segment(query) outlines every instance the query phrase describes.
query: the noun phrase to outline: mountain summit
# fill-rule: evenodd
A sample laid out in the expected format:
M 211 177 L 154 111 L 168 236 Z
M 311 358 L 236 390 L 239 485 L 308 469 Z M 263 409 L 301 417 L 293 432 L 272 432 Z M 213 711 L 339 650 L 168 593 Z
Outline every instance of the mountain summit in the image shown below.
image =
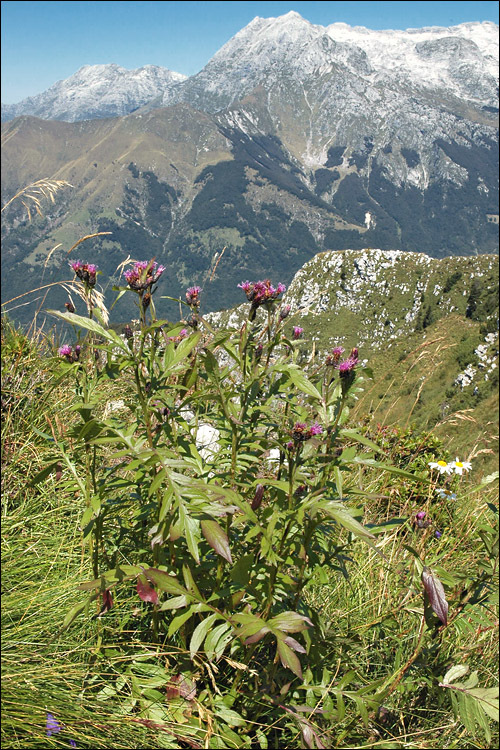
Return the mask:
M 17 104 L 9 105 L 2 105 L 2 120 L 9 120 L 20 115 L 31 115 L 45 119 L 63 120 L 70 122 L 89 119 L 123 116 L 135 110 L 161 95 L 178 83 L 184 80 L 186 76 L 155 65 L 147 65 L 135 70 L 128 70 L 115 64 L 84 65 L 70 78 L 57 82 L 46 91 L 34 97 L 30 97 Z

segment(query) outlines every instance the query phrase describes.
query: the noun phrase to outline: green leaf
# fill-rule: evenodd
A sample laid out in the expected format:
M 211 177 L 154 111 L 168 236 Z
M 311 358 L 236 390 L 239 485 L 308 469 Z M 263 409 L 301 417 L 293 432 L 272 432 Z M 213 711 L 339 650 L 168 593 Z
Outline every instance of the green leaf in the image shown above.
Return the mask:
M 164 611 L 186 607 L 192 600 L 191 598 L 184 595 L 174 597 L 164 602 L 159 609 L 159 611 Z
M 381 469 L 391 474 L 404 477 L 417 482 L 423 482 L 427 484 L 431 484 L 431 480 L 429 477 L 423 476 L 400 469 L 391 465 L 376 461 L 373 459 L 367 458 L 365 459 L 358 456 L 353 459 L 352 463 L 362 464 L 367 466 Z
M 231 551 L 230 550 L 228 538 L 225 532 L 215 520 L 201 520 L 201 529 L 205 538 L 211 547 L 223 558 L 230 563 L 232 563 Z
M 59 461 L 54 461 L 36 474 L 30 481 L 28 485 L 29 487 L 33 487 L 43 481 L 52 473 L 56 470 L 59 464 Z
M 67 629 L 81 612 L 88 611 L 89 606 L 92 601 L 96 600 L 99 595 L 99 592 L 95 592 L 83 602 L 81 602 L 73 606 L 66 615 L 63 621 L 61 628 L 61 632 Z
M 122 350 L 128 354 L 130 353 L 126 344 L 113 330 L 107 330 L 96 321 L 73 313 L 63 313 L 56 310 L 48 310 L 47 312 L 69 323 L 86 329 L 97 334 L 106 340 L 111 342 Z
M 272 369 L 278 372 L 283 372 L 300 391 L 314 398 L 319 401 L 322 401 L 322 396 L 316 387 L 306 378 L 301 369 L 293 365 L 279 365 Z
M 241 556 L 233 566 L 230 572 L 230 576 L 233 582 L 244 587 L 249 583 L 251 576 L 251 571 L 254 560 L 254 555 L 250 554 L 246 554 Z
M 204 646 L 205 652 L 208 658 L 219 657 L 227 644 L 233 637 L 230 625 L 226 622 L 224 622 L 213 629 L 207 636 Z
M 383 450 L 375 443 L 368 438 L 354 430 L 346 429 L 341 429 L 339 435 L 351 440 L 353 440 L 366 446 L 379 453 L 383 453 Z
M 141 574 L 143 570 L 141 566 L 136 566 L 123 564 L 111 570 L 101 574 L 100 578 L 80 584 L 79 587 L 80 590 L 91 590 L 95 588 L 102 590 L 114 585 L 119 582 L 133 578 Z
M 292 611 L 287 611 L 278 615 L 267 622 L 270 627 L 286 632 L 300 632 L 306 629 L 308 625 L 312 627 L 314 625 L 308 617 Z
M 468 691 L 468 693 L 479 702 L 481 707 L 487 715 L 495 721 L 499 723 L 499 702 L 498 698 L 499 692 L 499 687 L 493 688 L 474 688 Z
M 198 565 L 200 562 L 200 558 L 198 544 L 199 525 L 197 521 L 186 514 L 184 517 L 184 533 L 189 551 Z M 181 506 L 180 508 L 180 516 L 181 514 Z
M 235 711 L 226 707 L 224 703 L 218 702 L 214 709 L 215 714 L 224 720 L 228 725 L 233 726 L 244 726 L 247 722 Z
M 358 522 L 349 512 L 345 507 L 337 503 L 331 502 L 318 504 L 321 509 L 328 515 L 354 534 L 359 537 L 365 540 L 376 540 L 376 537 L 367 529 Z
M 462 677 L 469 672 L 469 667 L 465 665 L 455 665 L 448 670 L 443 679 L 443 683 L 454 683 Z
M 153 568 L 149 568 L 143 571 L 147 578 L 158 586 L 162 590 L 174 595 L 185 595 L 189 596 L 189 592 L 178 581 L 175 577 L 170 575 L 163 571 Z
M 195 604 L 187 611 L 175 617 L 171 622 L 168 629 L 168 637 L 170 637 L 187 621 L 194 615 L 195 611 Z
M 193 633 L 190 643 L 190 655 L 192 659 L 201 646 L 205 638 L 213 623 L 219 616 L 218 614 L 212 614 L 198 624 Z
M 277 649 L 282 665 L 290 670 L 298 677 L 302 680 L 302 670 L 299 658 L 297 656 L 289 646 L 287 646 L 284 640 L 278 639 L 277 642 Z

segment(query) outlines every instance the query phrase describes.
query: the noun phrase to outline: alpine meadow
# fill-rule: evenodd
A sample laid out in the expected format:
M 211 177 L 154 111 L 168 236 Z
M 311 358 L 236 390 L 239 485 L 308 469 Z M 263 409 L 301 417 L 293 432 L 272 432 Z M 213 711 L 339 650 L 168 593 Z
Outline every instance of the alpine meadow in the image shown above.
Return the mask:
M 382 32 L 338 22 L 319 27 L 292 11 L 276 18 L 256 18 L 224 44 L 201 71 L 189 77 L 152 64 L 131 71 L 114 64 L 86 65 L 33 98 L 2 106 L 2 748 L 31 748 L 390 749 L 498 748 L 498 330 L 498 25 L 488 21 Z

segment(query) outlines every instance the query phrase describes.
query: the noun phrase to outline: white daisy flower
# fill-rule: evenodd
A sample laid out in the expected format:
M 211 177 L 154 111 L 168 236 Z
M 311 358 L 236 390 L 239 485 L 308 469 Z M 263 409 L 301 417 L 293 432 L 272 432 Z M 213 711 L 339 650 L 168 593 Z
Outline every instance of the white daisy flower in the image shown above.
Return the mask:
M 457 474 L 462 475 L 464 471 L 467 472 L 472 468 L 471 462 L 463 462 L 459 461 L 458 457 L 456 457 L 455 461 L 450 464 L 452 471 Z
M 440 474 L 451 474 L 453 471 L 452 465 L 442 460 L 435 462 L 429 462 L 429 468 L 438 470 Z
M 450 490 L 449 489 L 441 488 L 436 488 L 435 492 L 437 493 L 439 498 L 444 499 L 456 500 L 457 499 L 457 495 Z

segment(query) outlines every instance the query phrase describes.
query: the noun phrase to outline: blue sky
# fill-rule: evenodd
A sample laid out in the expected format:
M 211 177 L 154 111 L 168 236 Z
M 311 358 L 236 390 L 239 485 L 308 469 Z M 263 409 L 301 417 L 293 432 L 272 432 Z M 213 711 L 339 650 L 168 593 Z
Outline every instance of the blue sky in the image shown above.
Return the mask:
M 39 2 L 4 0 L 2 4 L 1 45 L 2 103 L 13 103 L 42 92 L 57 81 L 69 77 L 85 64 L 116 63 L 130 70 L 152 63 L 188 75 L 198 72 L 222 45 L 256 16 L 269 17 L 282 15 L 294 9 L 312 23 L 324 25 L 339 21 L 375 29 L 403 29 L 434 25 L 448 26 L 470 21 L 499 21 L 498 2 L 413 1 L 367 2 L 286 2 L 234 1 L 230 0 L 199 2 L 183 1 L 161 2 L 109 1 Z

